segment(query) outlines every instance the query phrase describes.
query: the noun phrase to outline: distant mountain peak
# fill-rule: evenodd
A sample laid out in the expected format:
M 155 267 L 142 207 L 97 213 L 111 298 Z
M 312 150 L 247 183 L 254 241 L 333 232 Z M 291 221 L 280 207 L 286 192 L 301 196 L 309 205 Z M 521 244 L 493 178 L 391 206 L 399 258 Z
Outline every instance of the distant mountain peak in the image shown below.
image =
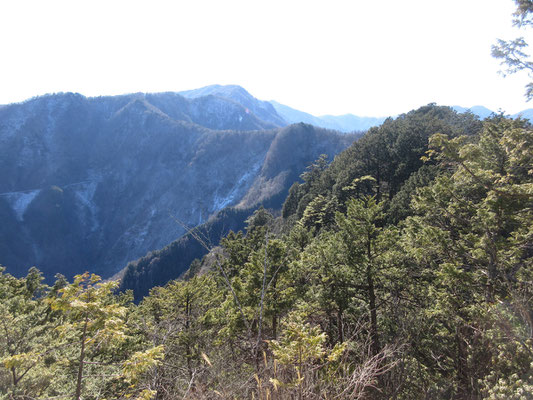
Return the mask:
M 237 94 L 242 95 L 248 96 L 254 98 L 248 91 L 241 86 L 237 85 L 226 85 L 215 84 L 195 89 L 183 91 L 180 91 L 179 94 L 187 98 L 196 98 L 209 95 L 217 95 L 223 97 Z
M 489 117 L 490 115 L 494 113 L 493 111 L 483 106 L 478 105 L 467 108 L 460 106 L 455 106 L 450 107 L 459 113 L 462 113 L 470 111 L 471 112 L 475 115 L 482 119 Z
M 280 116 L 273 105 L 266 101 L 259 100 L 253 96 L 246 90 L 242 87 L 238 85 L 211 85 L 202 88 L 179 92 L 180 95 L 190 99 L 195 99 L 211 95 L 236 102 L 245 108 L 247 113 L 251 112 L 252 113 L 262 120 L 273 124 L 274 126 L 279 127 L 286 126 L 289 122 Z

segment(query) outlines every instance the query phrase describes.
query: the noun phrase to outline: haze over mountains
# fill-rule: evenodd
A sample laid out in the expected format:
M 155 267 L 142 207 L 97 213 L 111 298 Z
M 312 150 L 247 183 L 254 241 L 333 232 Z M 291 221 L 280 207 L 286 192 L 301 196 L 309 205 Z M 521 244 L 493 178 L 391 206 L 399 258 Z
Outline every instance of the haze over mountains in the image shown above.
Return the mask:
M 374 126 L 380 125 L 388 116 L 360 116 L 352 114 L 338 115 L 327 115 L 317 116 L 301 111 L 280 103 L 274 100 L 266 101 L 257 100 L 243 88 L 237 85 L 212 85 L 201 88 L 178 93 L 185 97 L 193 99 L 205 96 L 214 96 L 233 101 L 244 106 L 262 119 L 281 126 L 296 123 L 302 122 L 316 126 L 343 132 L 358 132 L 365 131 Z M 498 111 L 492 110 L 480 105 L 473 106 L 469 108 L 453 105 L 452 108 L 459 113 L 470 112 L 483 119 Z M 527 109 L 512 115 L 513 119 L 519 116 L 533 120 L 533 109 Z

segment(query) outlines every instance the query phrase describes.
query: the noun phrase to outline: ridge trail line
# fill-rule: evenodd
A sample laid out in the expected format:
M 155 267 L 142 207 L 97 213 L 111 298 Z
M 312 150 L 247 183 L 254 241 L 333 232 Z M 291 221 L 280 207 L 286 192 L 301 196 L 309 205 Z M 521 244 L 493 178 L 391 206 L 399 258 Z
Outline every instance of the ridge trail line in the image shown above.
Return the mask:
M 0 196 L 7 196 L 15 194 L 24 193 L 29 193 L 37 190 L 41 190 L 44 188 L 35 188 L 33 189 L 27 189 L 25 190 L 8 192 L 0 193 Z M 51 186 L 56 186 L 60 188 L 65 188 L 81 184 L 94 182 L 94 180 L 84 180 L 86 181 L 82 181 L 68 184 L 64 185 L 48 185 Z

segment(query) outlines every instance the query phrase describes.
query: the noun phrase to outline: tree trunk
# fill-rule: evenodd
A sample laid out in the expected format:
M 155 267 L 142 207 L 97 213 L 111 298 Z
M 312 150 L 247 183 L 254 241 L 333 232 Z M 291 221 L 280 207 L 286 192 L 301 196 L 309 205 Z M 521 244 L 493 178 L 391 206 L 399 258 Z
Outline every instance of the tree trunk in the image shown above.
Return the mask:
M 381 201 L 381 177 L 379 165 L 378 165 L 376 169 L 376 200 L 377 202 Z
M 260 302 L 260 308 L 258 326 L 258 332 L 256 345 L 255 352 L 255 357 L 257 361 L 257 369 L 259 369 L 259 352 L 261 344 L 262 336 L 262 327 L 263 319 L 264 303 L 266 294 L 267 276 L 267 260 L 268 252 L 267 254 L 268 246 L 268 230 L 265 235 L 265 251 L 264 255 L 263 278 Z
M 17 378 L 16 371 L 15 367 L 11 367 L 11 369 L 13 380 L 13 385 L 16 387 L 18 384 L 19 379 Z
M 464 326 L 460 326 L 456 328 L 455 340 L 457 348 L 456 371 L 457 375 L 458 387 L 457 399 L 464 400 L 476 400 L 478 398 L 472 386 L 470 370 L 468 364 L 468 345 L 465 338 L 468 333 L 469 328 Z
M 189 377 L 189 381 L 192 381 L 193 375 L 191 360 L 192 356 L 189 343 L 187 339 L 186 346 L 186 354 L 187 366 Z M 190 297 L 189 293 L 187 293 L 186 300 L 186 316 L 185 329 L 187 333 L 187 335 L 189 334 L 190 326 L 190 314 L 191 312 Z
M 369 303 L 370 315 L 371 328 L 372 350 L 373 355 L 377 355 L 380 350 L 378 331 L 377 319 L 376 298 L 374 284 L 371 265 L 372 265 L 371 248 L 371 238 L 369 234 L 367 244 L 367 255 L 368 259 L 366 271 L 367 287 Z
M 77 379 L 76 392 L 74 400 L 81 400 L 81 391 L 83 375 L 83 371 L 85 352 L 85 343 L 88 324 L 88 315 L 86 315 L 84 325 L 81 341 L 81 348 L 80 352 L 78 372 Z
M 340 309 L 338 309 L 337 314 L 337 319 L 338 337 L 338 341 L 341 343 L 345 342 L 344 341 L 343 321 L 343 311 Z

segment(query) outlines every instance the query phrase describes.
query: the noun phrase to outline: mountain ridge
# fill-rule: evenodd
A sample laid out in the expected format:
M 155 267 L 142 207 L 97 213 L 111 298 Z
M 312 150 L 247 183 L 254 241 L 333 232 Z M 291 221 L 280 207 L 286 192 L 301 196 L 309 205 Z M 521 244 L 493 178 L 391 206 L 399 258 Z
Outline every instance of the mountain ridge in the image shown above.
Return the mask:
M 117 272 L 129 262 L 143 256 L 150 251 L 162 248 L 184 233 L 185 229 L 174 222 L 173 217 L 191 226 L 197 226 L 227 206 L 251 207 L 285 191 L 312 160 L 324 152 L 332 157 L 348 145 L 354 138 L 318 128 L 308 128 L 318 139 L 297 163 L 279 164 L 273 175 L 265 176 L 262 171 L 267 154 L 277 157 L 271 145 L 278 135 L 299 136 L 299 141 L 293 142 L 295 152 L 308 146 L 299 126 L 274 127 L 237 103 L 213 96 L 188 99 L 178 94 L 137 94 L 107 97 L 88 98 L 79 94 L 68 93 L 40 97 L 0 108 L 0 167 L 4 173 L 0 179 L 0 263 L 17 276 L 33 265 L 37 265 L 49 280 L 58 272 L 70 277 L 87 269 L 107 277 Z
M 328 129 L 332 129 L 342 132 L 362 132 L 379 125 L 388 117 L 360 116 L 351 113 L 340 115 L 326 115 L 316 116 L 280 103 L 274 100 L 266 101 L 257 99 L 241 86 L 237 85 L 224 85 L 214 84 L 195 89 L 175 92 L 175 91 L 152 93 L 145 93 L 139 92 L 113 96 L 105 96 L 87 97 L 87 99 L 97 99 L 133 96 L 148 98 L 152 104 L 158 102 L 157 107 L 167 113 L 172 118 L 193 122 L 191 115 L 183 114 L 180 109 L 177 116 L 172 110 L 165 109 L 168 104 L 161 103 L 159 97 L 171 98 L 175 104 L 177 98 L 183 103 L 192 100 L 202 99 L 201 102 L 207 103 L 211 102 L 213 107 L 222 107 L 223 103 L 234 115 L 234 119 L 244 118 L 246 114 L 248 120 L 243 123 L 243 127 L 234 126 L 231 128 L 244 130 L 257 129 L 271 129 L 301 122 Z M 495 112 L 482 105 L 467 107 L 454 105 L 450 108 L 462 113 L 469 111 L 483 120 Z M 510 115 L 513 119 L 519 116 L 533 121 L 533 107 Z M 37 98 L 58 95 L 56 94 L 46 94 L 48 95 L 34 97 L 15 104 L 23 104 Z M 223 129 L 220 122 L 212 122 L 211 129 Z M 203 108 L 194 103 L 193 108 Z M 1 109 L 12 104 L 0 105 Z M 69 93 L 73 95 L 85 96 L 78 93 Z M 228 104 L 232 105 L 237 108 L 233 109 Z M 203 117 L 196 114 L 197 119 Z M 205 122 L 199 124 L 205 126 Z

